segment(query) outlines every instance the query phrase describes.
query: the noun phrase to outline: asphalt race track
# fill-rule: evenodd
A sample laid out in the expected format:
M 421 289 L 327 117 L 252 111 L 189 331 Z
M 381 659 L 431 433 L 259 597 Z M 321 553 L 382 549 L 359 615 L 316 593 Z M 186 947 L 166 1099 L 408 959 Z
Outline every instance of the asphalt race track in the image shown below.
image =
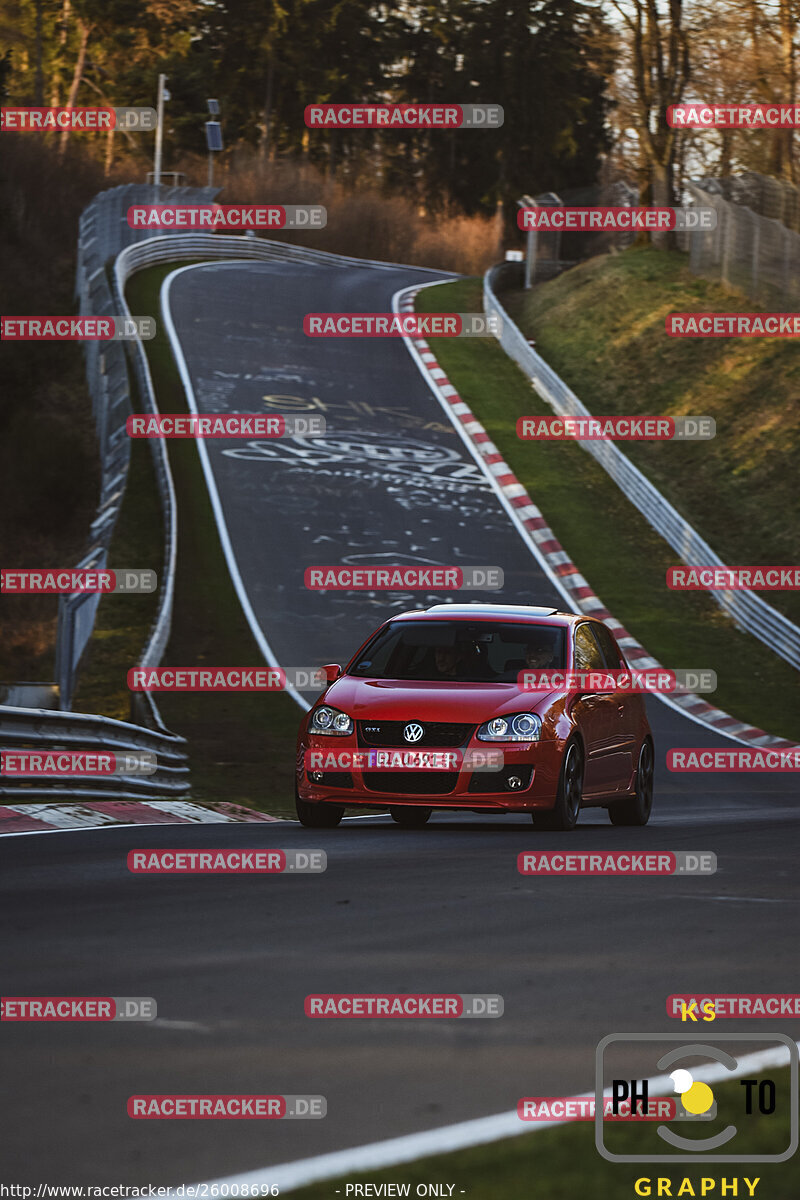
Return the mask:
M 614 829 L 601 810 L 590 810 L 572 834 L 535 833 L 528 819 L 435 815 L 427 829 L 403 830 L 381 815 L 348 819 L 336 831 L 307 831 L 295 824 L 118 828 L 0 838 L 0 949 L 4 996 L 153 996 L 159 1018 L 150 1024 L 2 1024 L 3 1128 L 4 1181 L 12 1183 L 173 1184 L 202 1180 L 512 1109 L 521 1095 L 567 1095 L 592 1088 L 595 1044 L 609 1032 L 681 1032 L 664 1007 L 670 993 L 787 991 L 795 961 L 797 807 L 790 776 L 671 776 L 662 765 L 669 745 L 731 745 L 654 699 L 648 703 L 657 749 L 656 809 L 647 829 Z M 312 454 L 295 462 L 242 444 L 210 442 L 210 456 L 239 569 L 255 612 L 280 662 L 289 665 L 344 658 L 387 611 L 416 606 L 428 597 L 320 595 L 302 589 L 302 568 L 314 562 L 399 560 L 501 565 L 506 573 L 504 600 L 560 603 L 444 417 L 400 340 L 312 341 L 301 333 L 306 311 L 386 311 L 394 291 L 431 274 L 405 270 L 226 265 L 184 271 L 172 284 L 172 308 L 201 411 L 291 411 L 263 396 L 317 398 L 342 446 L 339 459 Z M 129 848 L 324 847 L 329 869 L 322 876 L 135 878 L 125 867 Z M 717 875 L 685 878 L 522 878 L 515 867 L 518 851 L 542 848 L 715 851 Z M 500 1020 L 309 1020 L 302 1009 L 306 993 L 343 992 L 500 992 L 506 1011 Z M 125 1110 L 133 1093 L 323 1093 L 329 1113 L 322 1121 L 132 1121 Z M 724 1032 L 761 1032 L 775 1023 L 727 1020 Z M 800 1022 L 779 1021 L 779 1030 L 798 1038 Z M 426 445 L 445 457 L 425 461 Z
M 168 300 L 199 411 L 285 412 L 326 418 L 326 437 L 272 440 L 206 439 L 207 450 L 236 562 L 255 615 L 282 667 L 347 660 L 360 643 L 388 614 L 447 600 L 447 593 L 311 592 L 303 586 L 306 566 L 334 564 L 500 565 L 505 571 L 504 601 L 527 604 L 554 603 L 552 586 L 516 533 L 490 484 L 428 388 L 401 338 L 308 338 L 303 332 L 303 316 L 314 311 L 388 311 L 398 289 L 437 278 L 432 272 L 287 264 L 230 263 L 184 269 L 172 281 Z M 449 593 L 452 599 L 492 601 L 498 592 Z

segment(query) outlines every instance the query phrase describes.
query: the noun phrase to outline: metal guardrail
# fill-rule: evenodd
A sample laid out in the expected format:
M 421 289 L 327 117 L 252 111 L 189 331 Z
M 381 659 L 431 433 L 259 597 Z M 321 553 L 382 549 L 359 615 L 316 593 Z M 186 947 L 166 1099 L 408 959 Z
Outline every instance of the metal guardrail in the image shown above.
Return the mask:
M 46 800 L 60 797 L 125 800 L 185 796 L 190 788 L 185 738 L 101 716 L 51 710 L 0 706 L 0 751 L 35 749 L 44 753 L 72 749 L 101 749 L 114 752 L 151 751 L 157 755 L 157 770 L 149 775 L 121 775 L 28 778 L 0 775 L 0 799 L 21 803 L 27 800 Z
M 579 445 L 598 462 L 659 535 L 663 537 L 687 565 L 725 565 L 698 533 L 611 441 L 582 441 Z M 497 298 L 496 285 L 507 268 L 503 263 L 488 270 L 484 276 L 483 297 L 485 314 L 499 316 L 501 331 L 498 338 L 502 347 L 532 381 L 539 395 L 559 415 L 588 416 L 592 415 L 572 391 L 530 345 Z M 751 591 L 711 591 L 715 600 L 733 619 L 737 625 L 757 638 L 793 666 L 800 667 L 800 628 Z
M 95 518 L 90 528 L 89 547 L 79 567 L 104 567 L 126 486 L 131 450 L 124 423 L 132 410 L 124 344 L 120 342 L 88 342 L 84 343 L 86 377 L 95 419 L 101 474 L 101 490 Z M 107 271 L 107 265 L 125 246 L 148 237 L 148 231 L 130 229 L 126 220 L 129 205 L 176 200 L 186 203 L 209 201 L 216 193 L 216 189 L 173 188 L 126 184 L 98 194 L 80 215 L 75 293 L 81 315 L 104 316 L 121 314 Z M 56 660 L 56 674 L 62 710 L 71 708 L 79 663 L 93 631 L 100 596 L 84 594 L 60 597 Z M 152 704 L 147 716 L 157 719 L 157 709 Z

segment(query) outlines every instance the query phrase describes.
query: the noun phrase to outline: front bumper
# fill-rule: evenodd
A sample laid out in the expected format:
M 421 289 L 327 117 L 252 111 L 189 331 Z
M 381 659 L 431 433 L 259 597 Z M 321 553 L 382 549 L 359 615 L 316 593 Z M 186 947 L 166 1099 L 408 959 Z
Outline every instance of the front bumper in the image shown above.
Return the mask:
M 526 812 L 554 807 L 564 745 L 553 738 L 533 743 L 485 743 L 473 738 L 461 749 L 466 752 L 502 749 L 504 766 L 498 772 L 474 771 L 464 768 L 453 771 L 366 770 L 352 767 L 348 770 L 309 772 L 305 765 L 305 750 L 361 750 L 354 737 L 334 738 L 307 735 L 298 742 L 297 782 L 299 797 L 308 803 L 329 802 L 351 807 L 383 808 L 397 804 L 419 805 L 432 808 Z M 509 782 L 513 776 L 521 781 L 521 786 L 512 787 Z

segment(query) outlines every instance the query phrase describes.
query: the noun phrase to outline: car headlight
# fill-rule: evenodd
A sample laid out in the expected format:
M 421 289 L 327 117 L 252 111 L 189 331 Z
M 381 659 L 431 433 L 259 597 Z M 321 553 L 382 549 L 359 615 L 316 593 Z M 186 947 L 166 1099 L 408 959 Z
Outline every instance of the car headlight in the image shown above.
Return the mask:
M 352 733 L 354 727 L 352 718 L 343 712 L 329 706 L 323 705 L 313 711 L 309 727 L 309 733 L 336 736 L 344 736 Z
M 478 730 L 476 735 L 479 740 L 493 742 L 526 742 L 539 740 L 542 726 L 541 718 L 537 714 L 531 713 L 520 713 L 504 717 L 497 717 L 484 723 Z

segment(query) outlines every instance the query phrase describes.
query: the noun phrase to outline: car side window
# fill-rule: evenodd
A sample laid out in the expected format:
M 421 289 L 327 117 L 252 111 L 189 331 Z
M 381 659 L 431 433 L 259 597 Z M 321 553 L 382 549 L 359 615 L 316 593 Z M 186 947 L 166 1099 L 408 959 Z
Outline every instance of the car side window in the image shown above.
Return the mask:
M 590 625 L 585 623 L 578 625 L 575 632 L 574 649 L 575 647 L 574 661 L 576 670 L 601 670 L 606 666 L 603 655 Z
M 605 665 L 611 669 L 618 669 L 622 666 L 622 662 L 618 646 L 611 632 L 606 626 L 597 624 L 590 627 L 599 644 L 605 660 Z

